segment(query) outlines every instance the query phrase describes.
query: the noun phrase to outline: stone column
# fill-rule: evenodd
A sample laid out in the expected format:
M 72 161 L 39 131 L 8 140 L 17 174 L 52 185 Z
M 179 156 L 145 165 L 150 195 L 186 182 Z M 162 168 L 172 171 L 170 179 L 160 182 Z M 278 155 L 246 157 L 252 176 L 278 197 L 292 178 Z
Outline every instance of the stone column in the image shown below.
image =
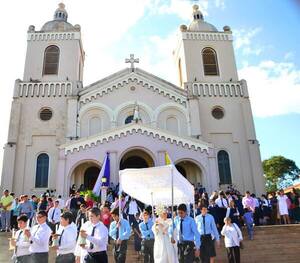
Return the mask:
M 66 162 L 66 158 L 65 154 L 64 149 L 61 149 L 59 152 L 58 163 L 57 167 L 56 180 L 56 191 L 57 195 L 61 195 L 65 197 L 68 197 L 69 193 L 69 187 L 68 178 L 68 174 L 66 174 L 65 168 Z

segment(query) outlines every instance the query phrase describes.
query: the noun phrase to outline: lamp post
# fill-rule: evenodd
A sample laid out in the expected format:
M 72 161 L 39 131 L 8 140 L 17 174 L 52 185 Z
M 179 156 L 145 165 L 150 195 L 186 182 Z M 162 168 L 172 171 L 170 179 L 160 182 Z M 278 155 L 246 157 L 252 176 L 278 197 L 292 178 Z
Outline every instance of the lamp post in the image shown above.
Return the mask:
M 107 195 L 107 186 L 105 186 L 106 182 L 107 182 L 107 178 L 103 177 L 102 176 L 101 182 L 102 180 L 101 193 L 101 204 L 103 205 L 105 203 Z

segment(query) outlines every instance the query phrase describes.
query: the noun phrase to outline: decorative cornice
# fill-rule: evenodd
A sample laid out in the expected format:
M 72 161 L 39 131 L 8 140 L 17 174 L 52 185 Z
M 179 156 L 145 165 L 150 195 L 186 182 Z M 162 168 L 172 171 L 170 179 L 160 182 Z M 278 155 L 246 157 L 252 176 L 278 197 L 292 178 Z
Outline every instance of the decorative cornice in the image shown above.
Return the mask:
M 233 39 L 232 35 L 231 33 L 217 32 L 190 32 L 186 31 L 188 32 L 182 32 L 182 39 L 187 40 L 194 40 L 211 41 L 232 41 Z
M 83 90 L 80 100 L 81 103 L 84 104 L 103 96 L 108 93 L 123 87 L 131 83 L 135 83 L 169 98 L 169 99 L 181 104 L 186 105 L 187 98 L 186 95 L 182 95 L 186 92 L 183 90 L 179 90 L 179 88 L 167 82 L 163 82 L 149 74 L 145 75 L 145 72 L 142 77 L 142 75 L 135 72 L 130 73 L 125 75 L 123 75 L 119 78 L 116 76 L 110 81 L 106 83 L 99 82 L 94 85 L 89 86 L 89 88 L 93 89 L 85 94 Z M 166 88 L 169 84 L 170 87 Z
M 81 33 L 79 32 L 31 32 L 27 34 L 27 41 L 51 41 L 70 40 L 76 40 L 74 39 L 80 40 L 81 38 Z
M 142 134 L 148 136 L 174 144 L 182 147 L 186 147 L 186 146 L 190 149 L 197 151 L 197 150 L 209 152 L 209 148 L 214 148 L 211 144 L 191 138 L 183 137 L 173 134 L 163 130 L 153 128 L 144 124 L 140 124 L 132 123 L 100 134 L 84 138 L 81 139 L 75 142 L 71 142 L 61 146 L 60 149 L 64 149 L 66 155 L 73 152 L 82 150 L 113 140 L 119 139 L 123 136 L 125 137 L 129 135 L 136 134 Z

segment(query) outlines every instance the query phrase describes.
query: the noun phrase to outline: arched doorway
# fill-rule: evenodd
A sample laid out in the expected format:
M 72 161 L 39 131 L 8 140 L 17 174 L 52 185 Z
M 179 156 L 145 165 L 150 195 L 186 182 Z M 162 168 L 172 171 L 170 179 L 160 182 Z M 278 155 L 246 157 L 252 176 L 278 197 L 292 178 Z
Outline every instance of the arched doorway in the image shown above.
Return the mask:
M 101 167 L 94 161 L 84 161 L 77 166 L 72 173 L 71 178 L 70 186 L 74 185 L 75 183 L 76 189 L 82 188 L 86 190 L 92 190 L 100 172 Z
M 191 161 L 187 160 L 182 160 L 184 161 L 181 161 L 175 165 L 178 171 L 191 183 L 195 185 L 200 184 L 202 184 L 202 172 L 200 167 L 195 163 Z
M 94 166 L 90 166 L 92 167 L 87 168 L 84 174 L 84 188 L 87 190 L 92 190 L 96 182 L 100 171 L 99 167 Z
M 135 149 L 135 150 L 128 151 L 122 158 L 120 162 L 120 170 L 126 169 L 129 168 L 145 168 L 152 167 L 154 166 L 154 162 L 152 158 L 148 153 L 144 151 L 139 149 Z

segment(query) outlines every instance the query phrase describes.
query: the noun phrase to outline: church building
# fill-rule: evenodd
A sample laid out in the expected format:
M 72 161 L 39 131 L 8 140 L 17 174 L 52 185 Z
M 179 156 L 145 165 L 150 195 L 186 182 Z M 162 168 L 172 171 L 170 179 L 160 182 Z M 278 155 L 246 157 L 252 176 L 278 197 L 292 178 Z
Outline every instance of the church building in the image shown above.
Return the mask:
M 69 24 L 65 5 L 61 3 L 55 12 L 53 20 L 46 22 L 39 31 L 32 24 L 27 31 L 27 49 L 23 78 L 15 81 L 9 128 L 8 139 L 4 149 L 4 155 L 1 188 L 10 190 L 16 193 L 37 194 L 43 193 L 47 189 L 55 189 L 57 194 L 67 196 L 70 188 L 74 183 L 78 187 L 82 184 L 88 189 L 92 189 L 108 152 L 110 159 L 110 181 L 117 185 L 119 170 L 127 168 L 142 168 L 165 165 L 165 152 L 167 152 L 181 174 L 194 184 L 201 184 L 209 192 L 220 189 L 226 189 L 231 184 L 242 192 L 247 190 L 259 194 L 264 193 L 264 181 L 259 146 L 256 135 L 246 81 L 238 78 L 233 46 L 233 36 L 229 26 L 225 26 L 222 31 L 205 21 L 197 5 L 192 8 L 192 20 L 189 26 L 181 25 L 178 31 L 178 41 L 174 45 L 173 55 L 178 74 L 178 84 L 174 85 L 136 66 L 138 61 L 132 54 L 126 61 L 128 67 L 87 86 L 83 85 L 83 74 L 85 55 L 81 37 L 81 26 Z

